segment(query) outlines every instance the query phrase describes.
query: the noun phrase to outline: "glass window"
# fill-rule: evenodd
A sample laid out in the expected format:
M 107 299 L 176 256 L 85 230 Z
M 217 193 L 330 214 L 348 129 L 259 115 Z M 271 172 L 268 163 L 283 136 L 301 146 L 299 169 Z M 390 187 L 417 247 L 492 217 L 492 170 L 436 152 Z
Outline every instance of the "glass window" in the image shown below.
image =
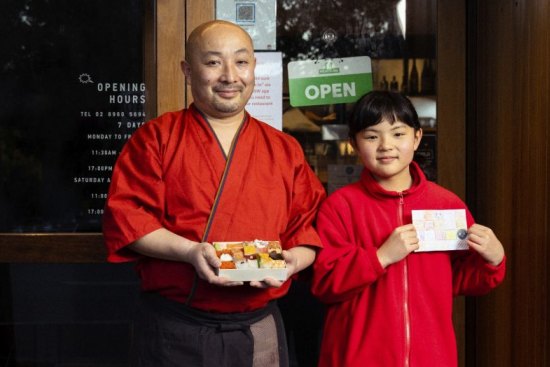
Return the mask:
M 144 119 L 144 106 L 148 96 L 144 81 L 144 17 L 151 12 L 142 0 L 30 1 L 5 0 L 0 3 L 0 82 L 0 232 L 99 232 L 101 214 L 112 166 L 125 139 Z M 132 264 L 5 264 L 0 264 L 0 364 L 4 366 L 127 366 L 131 323 L 138 286 Z M 36 262 L 41 253 L 29 251 Z
M 418 111 L 424 129 L 425 138 L 416 157 L 430 180 L 436 180 L 435 161 L 436 96 L 435 22 L 435 0 L 389 0 L 355 1 L 310 0 L 306 1 L 285 0 L 278 2 L 277 15 L 277 49 L 283 53 L 284 71 L 284 107 L 283 128 L 301 142 L 309 162 L 330 193 L 339 187 L 356 179 L 362 167 L 351 167 L 359 163 L 348 141 L 347 130 L 340 125 L 345 125 L 353 104 L 294 107 L 289 104 L 287 66 L 290 61 L 335 59 L 358 56 L 368 56 L 372 60 L 373 88 L 398 91 L 410 97 Z
M 70 1 L 10 1 L 2 1 L 0 8 L 1 45 L 0 68 L 0 173 L 0 232 L 100 232 L 100 221 L 113 164 L 125 140 L 144 120 L 144 108 L 147 98 L 144 76 L 143 26 L 145 6 L 142 0 L 129 0 L 113 2 L 106 0 L 82 1 L 77 4 Z

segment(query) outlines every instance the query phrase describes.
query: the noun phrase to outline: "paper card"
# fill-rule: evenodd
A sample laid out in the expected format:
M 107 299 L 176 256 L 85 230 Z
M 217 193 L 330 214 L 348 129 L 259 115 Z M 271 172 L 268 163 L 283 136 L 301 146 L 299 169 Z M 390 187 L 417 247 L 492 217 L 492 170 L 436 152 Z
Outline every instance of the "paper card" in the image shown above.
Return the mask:
M 283 81 L 282 52 L 256 52 L 255 86 L 254 91 L 246 106 L 246 110 L 255 118 L 267 123 L 278 130 L 282 130 L 283 119 L 282 114 L 283 107 L 282 104 L 283 99 L 282 95 Z
M 466 241 L 467 227 L 466 214 L 464 209 L 459 209 L 455 210 L 412 210 L 412 222 L 416 229 L 419 239 L 420 248 L 416 252 L 437 251 L 464 250 L 469 249 Z

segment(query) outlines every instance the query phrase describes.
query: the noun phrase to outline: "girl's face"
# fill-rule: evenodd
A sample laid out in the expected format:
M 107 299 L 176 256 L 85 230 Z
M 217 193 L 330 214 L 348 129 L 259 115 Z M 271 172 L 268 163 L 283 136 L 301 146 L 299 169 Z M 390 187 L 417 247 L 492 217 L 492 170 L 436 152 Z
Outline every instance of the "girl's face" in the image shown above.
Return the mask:
M 389 191 L 402 191 L 410 188 L 412 181 L 409 169 L 409 165 L 413 159 L 414 153 L 418 147 L 422 136 L 422 129 L 416 131 L 405 123 L 397 121 L 392 124 L 385 119 L 376 125 L 371 126 L 356 134 L 354 141 L 352 143 L 360 158 L 364 165 L 371 173 L 383 188 Z

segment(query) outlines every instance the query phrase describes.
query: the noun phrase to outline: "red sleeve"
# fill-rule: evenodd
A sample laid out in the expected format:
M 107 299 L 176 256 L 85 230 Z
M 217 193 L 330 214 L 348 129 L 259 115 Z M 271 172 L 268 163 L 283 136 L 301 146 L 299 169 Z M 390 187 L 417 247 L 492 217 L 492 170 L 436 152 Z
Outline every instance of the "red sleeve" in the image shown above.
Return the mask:
M 454 272 L 453 291 L 453 295 L 461 295 L 476 296 L 486 294 L 500 284 L 504 280 L 506 267 L 506 257 L 498 266 L 494 266 L 488 263 L 479 255 L 471 251 L 472 253 L 454 262 L 452 267 L 464 269 L 463 270 Z
M 353 297 L 377 280 L 385 272 L 378 259 L 375 246 L 368 244 L 364 247 L 359 246 L 357 239 L 353 238 L 354 231 L 347 226 L 353 221 L 349 217 L 349 209 L 345 200 L 338 199 L 325 202 L 320 211 L 317 222 L 318 231 L 324 246 L 319 253 L 313 269 L 312 293 L 325 303 L 333 303 L 345 301 Z M 347 207 L 334 208 L 330 204 Z
M 103 234 L 108 253 L 108 261 L 113 262 L 133 261 L 140 257 L 137 253 L 127 250 L 126 246 L 147 234 L 162 227 L 161 223 L 165 187 L 162 179 L 161 160 L 161 144 L 157 124 L 151 122 L 146 124 L 135 132 L 124 147 L 115 165 L 103 217 Z
M 476 252 L 472 250 L 466 251 L 458 251 L 453 254 L 453 295 L 466 295 L 471 296 L 484 295 L 496 287 L 504 280 L 506 268 L 506 258 L 497 266 L 493 266 L 486 261 Z M 466 208 L 468 227 L 474 224 L 474 220 L 468 209 Z
M 299 163 L 292 174 L 294 174 L 292 194 L 292 200 L 288 224 L 285 231 L 281 236 L 281 240 L 285 244 L 285 248 L 290 248 L 301 245 L 308 245 L 316 247 L 321 247 L 321 241 L 313 225 L 320 205 L 326 196 L 324 188 L 314 173 L 305 159 L 302 149 L 296 141 L 294 152 L 294 160 Z

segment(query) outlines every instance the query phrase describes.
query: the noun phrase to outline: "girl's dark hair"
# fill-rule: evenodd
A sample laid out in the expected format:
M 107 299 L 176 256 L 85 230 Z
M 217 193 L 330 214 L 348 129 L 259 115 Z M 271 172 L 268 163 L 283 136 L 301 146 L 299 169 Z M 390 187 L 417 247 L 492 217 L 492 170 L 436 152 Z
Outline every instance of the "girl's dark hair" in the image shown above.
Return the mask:
M 417 130 L 421 127 L 419 122 L 417 113 L 411 101 L 400 93 L 388 91 L 371 91 L 360 98 L 354 106 L 348 123 L 349 129 L 349 138 L 354 139 L 356 134 L 368 127 L 376 125 L 386 119 L 392 124 L 398 120 Z

